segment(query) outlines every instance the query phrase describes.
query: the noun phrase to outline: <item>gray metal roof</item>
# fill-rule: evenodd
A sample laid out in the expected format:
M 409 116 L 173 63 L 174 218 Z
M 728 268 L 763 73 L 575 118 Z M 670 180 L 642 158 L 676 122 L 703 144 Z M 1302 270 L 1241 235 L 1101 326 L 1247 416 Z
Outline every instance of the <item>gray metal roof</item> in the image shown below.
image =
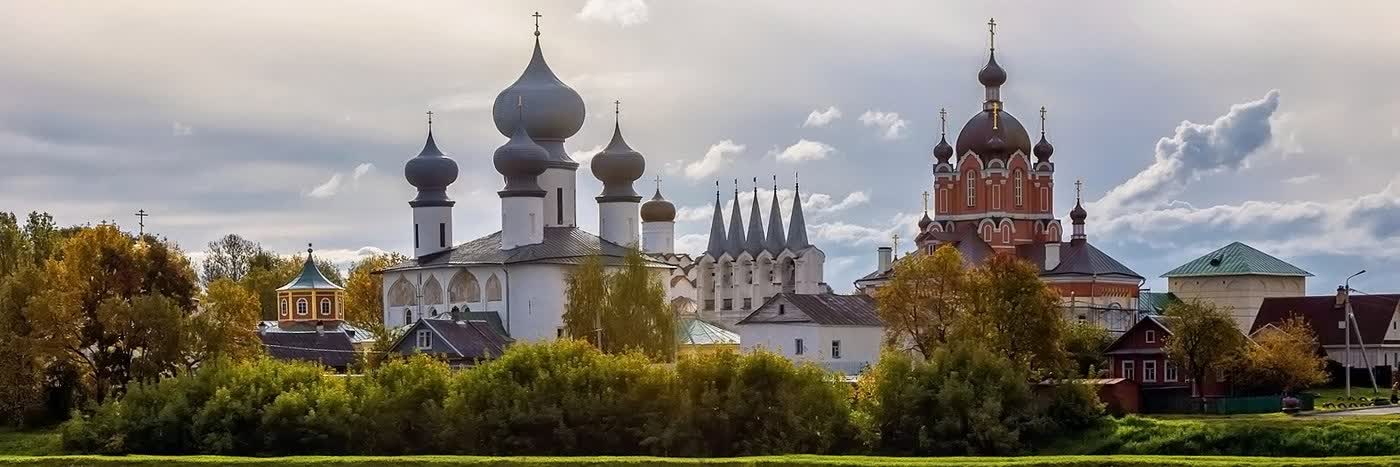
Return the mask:
M 801 207 L 800 188 L 800 184 L 795 184 L 792 208 L 787 240 L 785 246 L 788 249 L 795 251 L 800 250 L 810 245 L 807 235 L 804 216 Z
M 751 255 L 756 257 L 765 250 L 765 245 L 766 241 L 764 233 L 764 228 L 758 198 L 758 192 L 755 184 L 750 208 L 748 230 L 746 235 L 745 250 Z
M 868 326 L 883 326 L 876 311 L 875 301 L 870 297 L 862 294 L 850 295 L 842 295 L 830 293 L 810 294 L 780 293 L 770 298 L 752 313 L 736 324 L 783 323 L 810 322 L 823 325 Z M 772 303 L 781 299 L 785 299 L 809 318 L 809 320 L 794 320 L 790 316 L 778 317 L 759 313 Z
M 746 245 L 744 233 L 744 227 L 741 214 L 741 208 L 739 202 L 739 195 L 737 187 L 734 194 L 734 199 L 726 237 L 727 241 L 725 251 L 736 258 L 742 254 Z
M 497 232 L 459 245 L 451 249 L 402 262 L 383 271 L 390 271 L 423 267 L 451 265 L 489 264 L 497 265 L 529 263 L 564 264 L 582 264 L 587 257 L 600 254 L 604 264 L 619 265 L 628 252 L 627 248 L 608 241 L 575 227 L 544 227 L 544 241 L 538 244 L 524 245 L 508 250 L 501 250 L 501 232 Z M 666 263 L 647 258 L 652 267 L 673 267 Z
M 720 193 L 717 188 L 715 197 L 714 210 L 711 225 L 707 248 L 705 253 L 716 258 L 723 255 L 728 242 L 725 236 L 725 226 L 723 220 L 720 202 Z
M 724 345 L 740 343 L 740 335 L 698 318 L 686 317 L 676 320 L 677 337 L 681 345 Z
M 767 251 L 775 256 L 781 253 L 785 246 L 786 237 L 783 229 L 781 211 L 778 195 L 778 189 L 775 176 L 775 183 L 770 207 L 767 232 L 766 233 L 764 246 Z

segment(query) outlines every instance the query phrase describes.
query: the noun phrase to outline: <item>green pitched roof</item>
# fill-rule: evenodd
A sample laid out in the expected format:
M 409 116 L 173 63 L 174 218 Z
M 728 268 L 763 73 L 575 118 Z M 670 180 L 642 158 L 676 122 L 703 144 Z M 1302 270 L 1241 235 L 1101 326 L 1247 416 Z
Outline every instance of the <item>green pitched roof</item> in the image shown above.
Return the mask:
M 677 338 L 682 345 L 711 345 L 740 344 L 740 338 L 737 334 L 697 318 L 679 318 L 677 322 Z
M 1171 292 L 1140 292 L 1138 303 L 1138 311 L 1143 314 L 1156 315 L 1163 314 L 1168 305 L 1182 301 Z
M 316 289 L 317 290 L 342 289 L 342 287 L 334 283 L 328 279 L 319 271 L 311 254 L 311 250 L 308 248 L 308 255 L 301 271 L 298 275 L 289 282 L 276 290 Z
M 1239 242 L 1234 242 L 1176 268 L 1162 275 L 1167 278 L 1184 277 L 1251 275 L 1290 276 L 1307 277 L 1313 275 L 1286 262 Z

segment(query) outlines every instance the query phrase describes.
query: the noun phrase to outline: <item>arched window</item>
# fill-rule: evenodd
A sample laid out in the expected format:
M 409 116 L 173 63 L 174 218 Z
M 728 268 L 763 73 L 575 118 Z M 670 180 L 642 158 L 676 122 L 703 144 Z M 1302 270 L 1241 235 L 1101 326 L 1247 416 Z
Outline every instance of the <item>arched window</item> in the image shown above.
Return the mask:
M 1049 211 L 1049 203 L 1050 199 L 1048 187 L 1040 187 L 1040 194 L 1039 199 L 1040 210 L 1047 212 Z
M 388 298 L 388 304 L 395 307 L 408 305 L 413 303 L 415 292 L 414 286 L 404 277 L 400 277 L 389 289 Z
M 403 321 L 405 325 L 412 323 L 412 310 L 406 308 L 403 312 Z
M 279 307 L 279 312 L 280 316 L 285 317 L 288 315 L 288 300 L 284 298 L 280 300 Z
M 423 286 L 423 304 L 443 304 L 443 288 L 436 278 L 437 277 L 430 276 Z
M 976 203 L 976 182 L 977 178 L 974 172 L 968 172 L 966 176 L 966 194 L 965 198 L 967 207 L 975 207 Z
M 947 213 L 949 209 L 949 200 L 948 202 L 949 194 L 949 189 L 945 188 L 939 189 L 938 202 L 938 212 L 943 213 Z
M 1002 233 L 1002 242 L 1007 244 L 1011 243 L 1011 238 L 1012 230 L 1009 224 L 1003 224 L 1001 229 Z
M 299 298 L 296 303 L 296 309 L 297 315 L 304 315 L 308 314 L 309 310 L 309 304 L 305 298 Z
M 992 240 L 993 226 L 989 223 L 983 225 L 981 229 L 982 231 L 981 233 L 984 241 L 991 242 Z
M 1014 201 L 1015 207 L 1020 208 L 1024 206 L 1024 185 L 1023 174 L 1019 168 L 1014 171 Z
M 487 280 L 485 288 L 485 293 L 487 301 L 502 301 L 502 295 L 501 282 L 495 274 L 492 274 Z
M 481 301 L 481 292 L 479 283 L 475 276 L 469 271 L 464 270 L 457 272 L 449 282 L 448 291 L 448 298 L 450 303 L 475 303 Z
M 329 316 L 332 311 L 332 304 L 330 298 L 322 298 L 320 302 L 319 311 L 322 316 Z

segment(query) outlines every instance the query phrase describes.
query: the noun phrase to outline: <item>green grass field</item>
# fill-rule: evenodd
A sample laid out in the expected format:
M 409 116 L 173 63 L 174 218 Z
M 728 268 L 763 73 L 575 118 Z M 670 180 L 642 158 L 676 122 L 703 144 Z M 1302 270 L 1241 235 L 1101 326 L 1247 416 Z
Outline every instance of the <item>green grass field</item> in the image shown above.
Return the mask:
M 1376 466 L 1400 465 L 1400 457 L 1282 458 L 1234 457 L 1219 456 L 1197 457 L 1159 456 L 1071 456 L 906 458 L 851 456 L 815 456 L 797 455 L 715 459 L 692 459 L 645 457 L 516 457 L 422 456 L 382 457 L 356 456 L 335 457 L 317 456 L 262 458 L 210 456 L 140 456 L 108 457 L 92 456 L 0 457 L 0 465 L 71 466 L 135 466 L 158 465 L 164 467 L 226 465 L 314 466 L 319 465 L 356 466 L 365 465 L 390 466 L 454 465 L 501 466 L 604 466 L 627 465 L 700 466 L 798 466 L 821 465 L 926 466 L 966 465 L 971 466 L 1277 466 L 1356 465 Z

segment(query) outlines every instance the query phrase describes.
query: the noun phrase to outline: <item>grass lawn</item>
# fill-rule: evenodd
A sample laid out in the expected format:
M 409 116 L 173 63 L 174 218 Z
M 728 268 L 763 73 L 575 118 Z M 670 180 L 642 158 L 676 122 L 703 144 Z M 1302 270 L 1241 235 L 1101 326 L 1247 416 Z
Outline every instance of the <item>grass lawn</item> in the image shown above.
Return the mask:
M 0 428 L 0 456 L 10 455 L 21 456 L 39 456 L 60 454 L 59 436 L 57 431 L 6 431 Z
M 265 458 L 206 456 L 135 456 L 113 457 L 88 456 L 14 457 L 0 456 L 0 465 L 74 466 L 81 465 L 113 466 L 118 465 L 158 465 L 163 467 L 225 465 L 265 465 L 288 466 L 338 465 L 347 466 L 370 465 L 442 465 L 519 466 L 600 466 L 623 465 L 710 466 L 793 466 L 818 465 L 930 466 L 962 465 L 979 466 L 1153 466 L 1162 465 L 1185 466 L 1235 466 L 1372 465 L 1400 465 L 1400 457 L 1276 458 L 1215 456 L 1190 457 L 1174 456 L 1072 456 L 904 458 L 854 456 L 822 456 L 794 455 L 735 458 L 709 459 L 660 458 L 656 457 L 514 457 L 420 456 L 385 457 L 353 456 L 338 457 L 316 456 Z

